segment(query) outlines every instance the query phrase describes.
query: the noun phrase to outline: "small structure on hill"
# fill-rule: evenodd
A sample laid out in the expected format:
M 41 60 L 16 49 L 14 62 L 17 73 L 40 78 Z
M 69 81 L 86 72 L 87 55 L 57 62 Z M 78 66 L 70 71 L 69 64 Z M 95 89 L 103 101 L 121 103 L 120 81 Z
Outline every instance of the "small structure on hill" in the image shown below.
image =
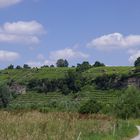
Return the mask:
M 140 87 L 140 78 L 138 77 L 132 77 L 128 79 L 128 85 L 132 85 L 138 87 Z
M 15 92 L 17 94 L 26 94 L 26 86 L 21 85 L 16 83 L 12 84 L 9 88 L 11 92 Z

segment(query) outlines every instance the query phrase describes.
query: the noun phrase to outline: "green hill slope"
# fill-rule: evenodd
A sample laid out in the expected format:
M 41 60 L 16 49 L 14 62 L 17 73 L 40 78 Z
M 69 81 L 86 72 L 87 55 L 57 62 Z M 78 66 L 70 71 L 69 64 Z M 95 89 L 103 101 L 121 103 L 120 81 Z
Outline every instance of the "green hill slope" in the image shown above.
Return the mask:
M 42 78 L 56 79 L 63 78 L 66 73 L 69 69 L 73 69 L 71 68 L 43 68 L 39 69 L 33 68 L 35 69 L 13 69 L 1 70 L 0 73 L 0 83 L 4 82 L 8 82 L 7 81 L 12 79 L 13 80 L 19 83 L 25 83 L 30 80 L 33 79 L 44 79 Z
M 27 92 L 27 94 L 21 95 L 20 95 L 15 99 L 11 101 L 9 106 L 12 108 L 33 108 L 33 109 L 41 107 L 48 107 L 48 105 L 52 105 L 53 107 L 57 106 L 62 109 L 63 108 L 70 110 L 77 110 L 77 107 L 84 103 L 88 100 L 91 99 L 95 99 L 102 103 L 113 104 L 119 96 L 112 90 L 99 90 L 95 89 L 95 87 L 91 85 L 87 85 L 82 88 L 82 90 L 75 94 L 70 94 L 66 96 L 64 95 L 60 92 L 51 92 L 46 94 L 44 93 L 31 92 Z M 68 70 L 72 69 L 76 69 L 74 68 L 43 68 L 39 69 L 35 68 L 33 69 L 13 69 L 1 70 L 0 73 L 0 83 L 9 82 L 7 81 L 13 80 L 18 83 L 22 84 L 26 84 L 29 80 L 34 79 L 42 79 L 46 78 L 51 79 L 57 79 L 64 78 L 64 77 Z M 81 74 L 88 79 L 93 79 L 97 77 L 98 76 L 105 74 L 128 74 L 134 70 L 134 67 L 94 67 L 82 73 Z

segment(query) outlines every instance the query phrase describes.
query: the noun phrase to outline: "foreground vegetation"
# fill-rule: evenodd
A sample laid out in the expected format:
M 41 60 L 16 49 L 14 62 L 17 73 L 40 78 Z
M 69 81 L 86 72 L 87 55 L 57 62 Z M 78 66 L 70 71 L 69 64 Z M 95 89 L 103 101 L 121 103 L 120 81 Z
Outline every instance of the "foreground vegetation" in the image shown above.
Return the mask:
M 116 120 L 110 117 L 108 117 L 104 115 L 82 115 L 75 113 L 63 113 L 57 112 L 49 113 L 45 114 L 34 111 L 28 112 L 14 112 L 0 111 L 0 133 L 1 135 L 0 140 L 33 140 L 87 140 L 94 140 L 92 139 L 99 140 L 125 140 L 130 138 L 137 134 L 137 131 L 134 125 L 128 122 L 120 120 L 116 121 Z
M 19 66 L 15 68 L 11 65 L 6 69 L 0 71 L 0 105 L 1 109 L 6 111 L 0 111 L 0 132 L 2 135 L 0 139 L 14 139 L 45 140 L 43 139 L 52 140 L 70 140 L 74 139 L 81 140 L 88 140 L 92 139 L 99 140 L 126 140 L 137 134 L 137 131 L 135 126 L 140 121 L 136 119 L 140 118 L 140 94 L 139 89 L 140 75 L 140 71 L 139 67 L 106 67 L 104 64 L 97 61 L 94 65 L 90 65 L 87 61 L 77 65 L 77 67 L 68 68 L 68 61 L 60 59 L 57 64 L 57 68 L 53 66 L 44 66 L 40 68 L 31 68 L 25 64 L 23 68 Z M 131 118 L 131 122 L 127 120 Z

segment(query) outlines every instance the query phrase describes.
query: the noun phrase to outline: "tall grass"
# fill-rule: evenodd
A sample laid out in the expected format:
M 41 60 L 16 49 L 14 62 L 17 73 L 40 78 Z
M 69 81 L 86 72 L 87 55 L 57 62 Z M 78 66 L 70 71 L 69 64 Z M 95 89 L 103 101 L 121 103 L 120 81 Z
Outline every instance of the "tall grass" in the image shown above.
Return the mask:
M 116 122 L 113 118 L 102 115 L 82 115 L 75 113 L 58 113 L 56 112 L 43 114 L 36 111 L 30 112 L 14 112 L 0 111 L 0 140 L 78 140 L 76 139 L 83 140 L 122 140 L 126 138 L 136 134 L 136 127 L 131 124 L 129 124 L 123 121 L 119 121 L 117 127 L 114 127 L 116 123 Z

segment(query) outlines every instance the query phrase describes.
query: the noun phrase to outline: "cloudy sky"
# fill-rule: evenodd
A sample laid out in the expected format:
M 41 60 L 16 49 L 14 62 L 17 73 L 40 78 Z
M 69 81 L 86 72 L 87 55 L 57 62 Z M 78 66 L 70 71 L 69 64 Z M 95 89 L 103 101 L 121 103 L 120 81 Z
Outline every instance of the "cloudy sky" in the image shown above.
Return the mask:
M 107 65 L 132 65 L 135 59 L 140 56 L 140 10 L 139 6 L 140 4 L 140 0 L 0 0 L 0 68 L 4 68 L 11 64 L 18 65 L 22 65 L 26 63 L 32 66 L 37 66 L 55 64 L 56 60 L 60 58 L 67 59 L 70 63 L 70 65 L 74 65 L 83 61 L 88 60 L 91 64 L 98 60 L 103 62 Z

